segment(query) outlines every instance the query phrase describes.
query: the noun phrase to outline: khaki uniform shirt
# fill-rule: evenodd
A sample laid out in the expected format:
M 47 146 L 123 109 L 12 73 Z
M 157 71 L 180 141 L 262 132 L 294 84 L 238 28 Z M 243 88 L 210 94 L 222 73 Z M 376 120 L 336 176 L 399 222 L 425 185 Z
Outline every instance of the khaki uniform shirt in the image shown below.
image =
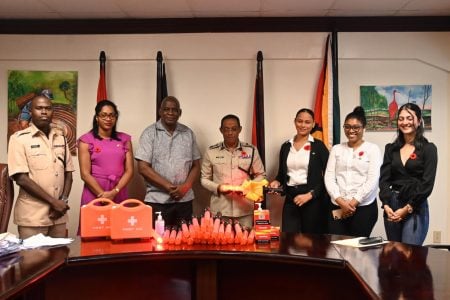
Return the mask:
M 74 171 L 72 160 L 68 145 L 60 129 L 52 128 L 48 137 L 33 124 L 31 122 L 31 126 L 15 133 L 10 138 L 8 152 L 8 168 L 10 177 L 19 173 L 28 173 L 30 179 L 37 183 L 42 189 L 53 197 L 57 199 L 62 195 L 64 184 L 64 171 Z M 50 205 L 45 201 L 34 197 L 29 194 L 22 188 L 20 188 L 14 211 L 14 223 L 21 226 L 50 226 L 56 224 L 67 223 L 67 214 L 56 220 L 51 220 L 49 217 Z M 64 169 L 64 157 L 66 162 L 66 166 Z
M 250 178 L 250 173 L 253 177 L 253 180 L 259 181 L 265 178 L 265 172 L 264 167 L 256 147 L 248 143 L 240 142 L 237 148 L 232 152 L 226 149 L 225 145 L 222 142 L 209 147 L 204 156 L 201 171 L 201 185 L 212 192 L 210 207 L 213 213 L 221 212 L 223 216 L 235 217 L 239 217 L 253 214 L 254 206 L 254 202 L 246 199 L 244 196 L 236 193 L 222 194 L 218 194 L 217 189 L 220 184 L 241 185 L 245 180 Z

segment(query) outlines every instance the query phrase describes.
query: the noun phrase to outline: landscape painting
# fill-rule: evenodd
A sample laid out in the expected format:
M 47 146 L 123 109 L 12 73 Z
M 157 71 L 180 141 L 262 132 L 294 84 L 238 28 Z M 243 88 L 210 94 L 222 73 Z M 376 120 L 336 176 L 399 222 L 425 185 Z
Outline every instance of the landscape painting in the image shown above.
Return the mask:
M 30 110 L 31 100 L 35 96 L 41 94 L 49 98 L 53 104 L 53 117 L 52 126 L 61 128 L 65 133 L 72 155 L 76 155 L 76 113 L 77 101 L 78 71 L 36 71 L 8 70 L 8 130 L 7 137 L 9 142 L 9 138 L 14 132 L 28 127 L 31 120 Z
M 402 85 L 380 86 L 370 85 L 364 86 L 360 86 L 360 102 L 366 113 L 367 123 L 366 131 L 392 131 L 397 130 L 397 124 L 396 122 L 398 109 L 404 104 L 409 103 L 413 103 L 419 106 L 422 110 L 422 114 L 426 130 L 431 130 L 432 93 L 432 86 L 427 84 L 422 85 Z

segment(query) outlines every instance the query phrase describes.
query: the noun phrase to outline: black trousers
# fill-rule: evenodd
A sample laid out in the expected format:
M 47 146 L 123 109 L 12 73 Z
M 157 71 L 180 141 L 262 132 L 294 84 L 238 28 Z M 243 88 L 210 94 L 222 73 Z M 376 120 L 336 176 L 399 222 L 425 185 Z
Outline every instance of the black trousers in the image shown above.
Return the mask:
M 296 195 L 307 193 L 309 192 L 307 185 L 300 185 L 292 187 L 288 186 L 286 190 L 286 195 L 282 215 L 282 232 L 305 233 L 323 234 L 327 232 L 327 218 L 326 218 L 328 210 L 323 198 L 319 195 L 301 206 L 296 205 L 293 201 Z
M 329 214 L 329 225 L 330 233 L 333 234 L 345 235 L 363 237 L 369 237 L 376 222 L 377 222 L 378 214 L 377 200 L 366 206 L 358 206 L 353 216 L 344 219 L 336 220 L 333 219 L 331 212 Z M 338 206 L 332 205 L 332 210 L 341 208 Z
M 145 202 L 148 205 L 152 207 L 153 219 L 153 226 L 156 220 L 156 212 L 161 211 L 161 215 L 165 222 L 165 226 L 176 226 L 180 225 L 181 220 L 189 221 L 192 219 L 193 209 L 193 201 L 184 202 L 165 204 Z

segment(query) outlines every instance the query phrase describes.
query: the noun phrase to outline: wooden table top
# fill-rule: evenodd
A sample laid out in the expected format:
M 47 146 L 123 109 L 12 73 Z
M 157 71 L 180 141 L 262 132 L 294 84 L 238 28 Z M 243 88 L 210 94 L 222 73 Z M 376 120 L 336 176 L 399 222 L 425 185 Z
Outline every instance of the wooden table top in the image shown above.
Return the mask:
M 121 242 L 113 242 L 109 240 L 100 240 L 82 241 L 78 236 L 70 246 L 54 248 L 21 251 L 14 261 L 0 260 L 0 272 L 1 276 L 0 297 L 4 298 L 19 292 L 58 268 L 64 268 L 84 264 L 110 263 L 114 261 L 164 260 L 181 259 L 208 260 L 212 259 L 223 260 L 255 260 L 294 264 L 317 265 L 340 268 L 349 267 L 360 282 L 375 298 L 388 299 L 404 298 L 409 299 L 450 299 L 450 279 L 448 273 L 450 262 L 450 253 L 447 251 L 392 242 L 375 247 L 364 249 L 338 245 L 330 242 L 346 237 L 330 235 L 286 234 L 282 233 L 279 241 L 268 244 L 236 245 L 172 245 L 158 244 L 153 240 Z
M 35 283 L 39 281 L 59 268 L 63 267 L 66 262 L 69 250 L 67 247 L 56 247 L 58 248 L 36 249 L 19 251 L 21 252 L 0 259 L 0 299 L 4 299 L 17 294 L 30 287 Z

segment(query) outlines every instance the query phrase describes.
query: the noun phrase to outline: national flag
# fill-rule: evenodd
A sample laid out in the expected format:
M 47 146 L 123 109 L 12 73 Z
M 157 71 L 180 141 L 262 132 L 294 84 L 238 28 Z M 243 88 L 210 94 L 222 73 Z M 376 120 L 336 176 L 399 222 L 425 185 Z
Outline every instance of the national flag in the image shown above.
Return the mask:
M 102 51 L 101 50 L 99 59 L 100 63 L 100 74 L 98 86 L 97 95 L 97 103 L 103 100 L 107 99 L 106 79 L 106 70 L 105 72 L 106 66 L 106 56 L 104 51 Z
M 258 51 L 257 56 L 257 68 L 255 84 L 254 99 L 253 117 L 252 128 L 252 144 L 256 146 L 260 155 L 262 161 L 265 166 L 265 140 L 264 117 L 264 94 L 263 71 L 263 53 L 260 51 Z
M 163 99 L 168 96 L 167 85 L 166 75 L 165 68 L 165 64 L 163 63 L 163 59 L 162 52 L 158 50 L 156 59 L 157 61 L 157 77 L 156 98 L 156 120 L 159 120 L 159 110 Z
M 333 31 L 332 35 L 328 35 L 326 42 L 325 51 L 323 62 L 317 87 L 314 110 L 315 116 L 316 130 L 312 135 L 316 138 L 322 140 L 327 147 L 331 148 L 332 145 L 340 143 L 340 111 L 338 87 L 338 68 L 337 33 Z

